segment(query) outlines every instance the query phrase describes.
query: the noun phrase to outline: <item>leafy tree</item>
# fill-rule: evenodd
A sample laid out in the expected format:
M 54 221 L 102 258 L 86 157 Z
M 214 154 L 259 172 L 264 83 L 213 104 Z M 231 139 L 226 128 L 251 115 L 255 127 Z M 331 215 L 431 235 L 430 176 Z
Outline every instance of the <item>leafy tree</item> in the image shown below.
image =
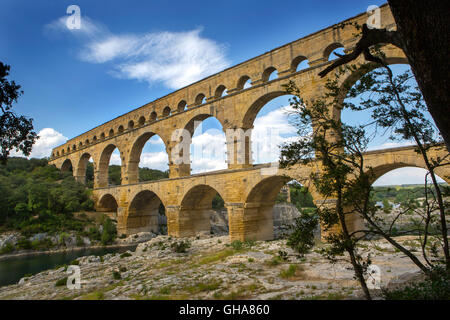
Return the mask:
M 330 66 L 321 71 L 319 75 L 324 76 L 336 68 L 355 59 L 362 53 L 366 60 L 377 63 L 381 61 L 378 57 L 371 54 L 370 49 L 376 45 L 392 44 L 403 50 L 409 62 L 428 109 L 440 132 L 448 149 L 450 149 L 450 117 L 448 111 L 448 105 L 450 105 L 450 92 L 448 55 L 450 39 L 450 28 L 447 15 L 448 9 L 445 1 L 436 0 L 430 1 L 402 0 L 387 0 L 393 14 L 397 27 L 397 31 L 388 31 L 384 29 L 370 29 L 365 23 L 362 27 L 362 35 L 352 52 L 342 56 Z M 339 28 L 349 25 L 344 23 Z M 355 26 L 360 30 L 360 26 Z
M 37 134 L 33 130 L 33 119 L 30 119 L 24 116 L 18 116 L 13 110 L 13 103 L 17 101 L 18 97 L 24 93 L 20 90 L 21 86 L 16 84 L 14 81 L 8 81 L 7 78 L 11 67 L 0 62 L 0 110 L 2 113 L 0 116 L 0 162 L 5 163 L 11 151 L 11 150 L 22 151 L 24 155 L 28 156 L 31 152 L 32 146 L 38 138 Z
M 357 242 L 367 234 L 375 234 L 383 237 L 396 248 L 407 256 L 424 272 L 429 274 L 434 265 L 426 256 L 425 250 L 430 227 L 433 223 L 437 223 L 442 234 L 440 238 L 447 267 L 449 267 L 447 230 L 445 219 L 445 206 L 442 200 L 442 194 L 433 171 L 438 167 L 449 163 L 444 159 L 431 159 L 427 153 L 432 147 L 436 148 L 435 133 L 432 125 L 423 114 L 424 108 L 419 91 L 406 83 L 410 76 L 406 73 L 395 78 L 387 66 L 383 63 L 384 69 L 367 73 L 367 66 L 353 66 L 340 69 L 334 80 L 329 80 L 326 86 L 327 92 L 322 98 L 308 103 L 306 107 L 296 86 L 292 82 L 286 86 L 287 92 L 295 95 L 291 101 L 298 118 L 299 135 L 304 137 L 310 126 L 314 125 L 314 130 L 308 139 L 301 139 L 283 147 L 281 154 L 281 165 L 287 166 L 299 163 L 316 163 L 317 169 L 310 177 L 316 190 L 326 198 L 336 198 L 336 207 L 319 207 L 317 211 L 326 231 L 334 231 L 326 237 L 332 246 L 323 252 L 332 260 L 335 256 L 347 252 L 355 272 L 355 276 L 360 283 L 367 299 L 371 298 L 365 282 L 364 275 L 370 262 L 370 257 L 364 258 L 358 253 Z M 415 231 L 423 232 L 422 253 L 429 267 L 424 264 L 410 251 L 393 238 L 397 233 L 394 224 L 397 219 L 385 230 L 377 214 L 378 210 L 371 199 L 373 175 L 372 169 L 365 166 L 363 154 L 370 140 L 369 136 L 366 132 L 367 126 L 350 126 L 334 118 L 329 111 L 338 106 L 344 90 L 352 98 L 366 94 L 358 105 L 344 101 L 343 107 L 358 111 L 363 110 L 371 112 L 373 120 L 372 124 L 381 128 L 389 128 L 394 134 L 391 138 L 399 137 L 406 140 L 413 139 L 417 144 L 417 154 L 423 158 L 433 182 L 434 207 L 427 206 L 421 224 Z M 356 86 L 342 88 L 339 84 L 339 77 L 349 72 L 358 72 L 365 74 Z M 352 231 L 348 228 L 347 218 L 355 214 L 362 215 L 369 227 L 368 229 Z M 433 215 L 436 208 L 439 213 L 436 219 Z M 430 192 L 426 188 L 425 195 Z
M 302 256 L 303 255 L 309 252 L 309 250 L 313 247 L 314 243 L 314 230 L 316 229 L 318 222 L 318 217 L 314 214 L 309 214 L 303 211 L 301 211 L 300 217 L 296 218 L 294 226 L 292 228 L 292 232 L 289 236 L 286 244 Z
M 6 164 L 0 165 L 0 190 L 5 192 L 0 192 L 0 224 L 7 228 L 20 230 L 25 236 L 40 232 L 53 232 L 68 230 L 83 231 L 84 223 L 74 218 L 71 213 L 82 210 L 92 210 L 93 206 L 90 191 L 83 185 L 75 181 L 71 174 L 62 172 L 53 166 L 47 166 L 47 160 L 17 158 L 13 157 L 9 159 Z
M 102 244 L 105 245 L 113 243 L 117 235 L 117 230 L 113 220 L 107 217 L 102 224 L 103 228 L 101 239 Z

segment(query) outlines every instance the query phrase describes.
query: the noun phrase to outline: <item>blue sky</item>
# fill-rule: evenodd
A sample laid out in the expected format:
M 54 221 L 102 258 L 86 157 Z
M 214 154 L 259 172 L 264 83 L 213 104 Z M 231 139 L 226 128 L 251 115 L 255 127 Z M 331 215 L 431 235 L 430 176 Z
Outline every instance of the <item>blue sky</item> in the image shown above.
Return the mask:
M 111 119 L 167 94 L 180 87 L 321 29 L 362 12 L 370 5 L 381 5 L 385 1 L 313 1 L 287 0 L 282 2 L 269 0 L 261 1 L 143 1 L 137 0 L 119 1 L 11 0 L 3 0 L 0 4 L 0 60 L 12 66 L 11 78 L 21 85 L 25 93 L 16 106 L 17 112 L 32 117 L 37 131 L 41 131 L 42 138 L 35 147 L 33 156 L 48 156 L 52 147 Z M 146 145 L 141 161 L 142 165 L 163 169 L 165 161 L 163 147 L 156 137 Z M 287 105 L 287 100 L 277 99 L 264 108 L 259 115 L 261 125 L 273 122 L 273 118 L 282 121 L 279 107 Z M 66 8 L 73 3 L 81 8 L 82 29 L 69 31 L 64 25 L 67 18 Z M 220 168 L 218 158 L 215 163 L 205 155 L 199 155 L 193 162 L 194 172 Z M 220 128 L 213 118 L 204 122 L 203 129 L 210 129 L 210 137 L 220 139 Z M 197 142 L 206 141 L 208 137 L 196 132 Z M 284 132 L 283 137 L 289 136 L 289 132 Z

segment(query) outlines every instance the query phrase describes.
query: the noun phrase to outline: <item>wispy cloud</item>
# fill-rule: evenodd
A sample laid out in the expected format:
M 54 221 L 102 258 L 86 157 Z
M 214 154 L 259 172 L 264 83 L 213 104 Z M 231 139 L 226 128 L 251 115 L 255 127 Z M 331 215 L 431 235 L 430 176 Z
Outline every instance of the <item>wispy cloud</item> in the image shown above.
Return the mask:
M 198 28 L 193 30 L 177 32 L 166 31 L 138 34 L 115 34 L 109 31 L 107 27 L 83 16 L 81 29 L 67 29 L 66 24 L 67 17 L 63 17 L 45 26 L 45 31 L 50 33 L 61 32 L 69 33 L 77 37 L 81 42 L 77 58 L 90 63 L 110 63 L 112 68 L 110 74 L 118 78 L 129 79 L 144 81 L 151 85 L 159 82 L 172 89 L 177 89 L 227 68 L 231 64 L 225 56 L 226 46 L 201 36 L 202 29 Z

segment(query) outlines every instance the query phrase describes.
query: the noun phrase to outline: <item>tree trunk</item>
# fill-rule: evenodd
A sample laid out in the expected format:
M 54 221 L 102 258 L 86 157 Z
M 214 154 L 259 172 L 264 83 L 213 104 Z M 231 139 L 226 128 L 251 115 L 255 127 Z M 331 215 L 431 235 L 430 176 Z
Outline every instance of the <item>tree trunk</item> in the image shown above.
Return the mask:
M 448 2 L 440 0 L 387 0 L 397 25 L 397 29 L 401 35 L 404 50 L 430 113 L 443 137 L 446 146 L 450 151 L 450 109 L 449 58 L 450 30 L 448 16 Z

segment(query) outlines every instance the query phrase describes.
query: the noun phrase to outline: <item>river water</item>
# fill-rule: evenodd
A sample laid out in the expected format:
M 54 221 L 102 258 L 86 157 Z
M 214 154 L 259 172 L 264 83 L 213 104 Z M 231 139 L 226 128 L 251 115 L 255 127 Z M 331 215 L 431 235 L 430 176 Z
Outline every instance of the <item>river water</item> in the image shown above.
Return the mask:
M 133 245 L 129 246 L 123 247 L 97 248 L 69 251 L 47 254 L 40 254 L 33 256 L 12 257 L 4 260 L 0 260 L 0 286 L 3 286 L 17 283 L 24 275 L 31 274 L 35 274 L 45 270 L 52 269 L 59 265 L 67 264 L 73 260 L 83 256 L 95 255 L 100 256 L 110 253 L 121 253 L 126 251 L 135 249 L 137 245 Z

